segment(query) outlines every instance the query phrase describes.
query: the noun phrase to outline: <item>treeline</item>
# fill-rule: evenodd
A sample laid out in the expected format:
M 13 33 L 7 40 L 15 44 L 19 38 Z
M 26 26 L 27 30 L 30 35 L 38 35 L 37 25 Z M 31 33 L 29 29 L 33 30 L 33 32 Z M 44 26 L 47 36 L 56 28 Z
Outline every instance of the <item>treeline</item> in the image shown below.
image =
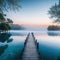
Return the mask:
M 10 24 L 11 30 L 23 30 L 26 29 L 22 26 L 17 24 Z
M 9 18 L 4 17 L 6 16 L 6 14 L 0 13 L 0 32 L 5 32 L 9 30 L 20 30 L 25 28 L 17 24 L 13 24 L 13 21 Z
M 52 25 L 53 26 L 48 26 L 48 28 L 46 29 L 51 30 L 60 30 L 60 26 L 56 26 Z

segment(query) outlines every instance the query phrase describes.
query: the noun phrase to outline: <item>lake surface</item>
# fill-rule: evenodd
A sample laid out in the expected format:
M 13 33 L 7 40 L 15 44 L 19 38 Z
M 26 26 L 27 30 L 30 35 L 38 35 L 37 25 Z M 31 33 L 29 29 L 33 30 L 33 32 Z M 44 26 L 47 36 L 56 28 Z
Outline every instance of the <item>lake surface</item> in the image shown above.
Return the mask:
M 24 46 L 24 42 L 29 32 L 30 33 L 33 32 L 34 33 L 34 35 L 37 40 L 39 42 L 39 50 L 43 59 L 43 60 L 57 60 L 59 56 L 60 57 L 60 31 L 31 31 L 31 30 L 16 30 L 14 31 L 14 30 L 9 31 L 9 34 L 7 35 L 7 34 L 4 36 L 1 37 L 0 39 L 3 40 L 3 38 L 8 37 L 5 39 L 5 41 L 0 41 L 0 60 L 8 60 L 9 59 L 9 60 L 12 60 L 18 57 L 20 54 Z M 11 41 L 8 41 L 8 40 L 11 40 Z M 11 34 L 10 36 L 9 34 Z M 4 37 L 2 38 L 2 37 Z M 9 36 L 8 35 L 9 35 Z M 1 48 L 2 47 L 2 48 Z

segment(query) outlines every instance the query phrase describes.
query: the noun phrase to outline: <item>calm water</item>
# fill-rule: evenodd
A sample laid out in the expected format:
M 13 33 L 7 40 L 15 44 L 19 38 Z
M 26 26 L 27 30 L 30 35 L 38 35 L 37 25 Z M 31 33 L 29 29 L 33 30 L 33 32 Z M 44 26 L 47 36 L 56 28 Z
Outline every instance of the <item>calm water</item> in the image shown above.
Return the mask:
M 58 57 L 60 57 L 60 31 L 26 31 L 26 30 L 24 30 L 22 31 L 21 29 L 20 31 L 10 31 L 10 33 L 9 34 L 5 34 L 5 36 L 2 35 L 2 37 L 0 39 L 4 41 L 0 41 L 0 60 L 8 60 L 9 59 L 9 60 L 13 60 L 14 58 L 18 57 L 21 52 L 24 46 L 24 42 L 27 36 L 27 35 L 29 32 L 33 32 L 38 42 L 39 42 L 39 50 L 42 56 L 43 60 L 57 60 Z M 7 38 L 5 38 L 6 36 Z M 4 37 L 2 38 L 2 37 Z M 9 35 L 10 34 L 10 35 Z

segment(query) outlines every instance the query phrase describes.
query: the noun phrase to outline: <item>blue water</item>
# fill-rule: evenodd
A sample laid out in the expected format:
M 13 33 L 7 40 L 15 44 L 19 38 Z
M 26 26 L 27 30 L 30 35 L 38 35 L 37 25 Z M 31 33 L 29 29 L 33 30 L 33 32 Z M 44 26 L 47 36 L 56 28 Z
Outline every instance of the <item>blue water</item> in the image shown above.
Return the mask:
M 35 36 L 37 40 L 39 43 L 39 52 L 41 53 L 43 60 L 58 60 L 58 57 L 60 57 L 60 31 L 41 31 L 41 32 L 36 34 L 35 32 Z
M 3 46 L 4 47 L 5 45 L 8 45 L 8 47 L 5 49 L 5 48 L 3 48 L 2 50 L 4 50 L 0 56 L 0 60 L 13 60 L 13 59 L 15 60 L 16 57 L 18 57 L 18 55 L 20 55 L 24 46 L 24 42 L 27 36 L 28 35 L 17 31 L 11 31 L 8 33 L 12 35 L 9 37 L 9 39 L 13 39 L 13 41 L 11 41 L 11 42 L 7 43 L 7 41 L 4 42 L 0 42 L 0 46 Z M 3 38 L 5 38 L 5 36 Z M 0 49 L 1 49 L 1 48 Z
M 40 52 L 43 59 L 44 60 L 57 60 L 58 58 L 59 56 L 60 58 L 60 31 L 31 31 L 27 30 L 29 31 L 23 30 L 18 31 L 20 30 L 17 31 L 18 30 L 13 31 L 15 30 L 12 30 L 8 32 L 12 35 L 8 38 L 11 39 L 13 39 L 11 42 L 7 43 L 7 38 L 6 41 L 2 42 L 0 42 L 0 46 L 4 46 L 2 47 L 7 46 L 7 49 L 6 47 L 1 50 L 5 50 L 1 53 L 0 54 L 0 60 L 9 60 L 7 59 L 12 60 L 18 56 L 21 52 L 24 46 L 24 42 L 26 38 L 28 33 L 31 32 L 33 32 L 36 38 L 39 43 L 39 52 Z M 4 37 L 3 36 L 3 38 L 4 38 Z

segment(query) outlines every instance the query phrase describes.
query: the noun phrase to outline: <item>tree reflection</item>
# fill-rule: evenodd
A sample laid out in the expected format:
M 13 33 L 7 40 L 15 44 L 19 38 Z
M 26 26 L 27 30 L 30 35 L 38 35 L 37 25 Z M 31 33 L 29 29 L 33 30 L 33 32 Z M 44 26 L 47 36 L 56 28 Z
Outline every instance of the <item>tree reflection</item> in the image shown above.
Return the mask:
M 4 43 L 5 41 L 9 40 L 9 39 L 11 35 L 10 33 L 1 33 L 0 36 L 0 42 Z
M 58 36 L 59 34 L 55 32 L 51 31 L 49 31 L 47 32 L 49 36 Z
M 9 46 L 7 45 L 3 45 L 5 46 L 0 46 L 0 55 L 2 55 L 7 47 Z
M 7 47 L 8 49 L 8 44 L 5 44 L 6 41 L 8 43 L 13 41 L 13 39 L 9 37 L 11 37 L 11 34 L 9 33 L 0 33 L 0 44 L 3 43 L 3 45 L 0 45 L 0 55 L 2 55 L 6 49 Z

